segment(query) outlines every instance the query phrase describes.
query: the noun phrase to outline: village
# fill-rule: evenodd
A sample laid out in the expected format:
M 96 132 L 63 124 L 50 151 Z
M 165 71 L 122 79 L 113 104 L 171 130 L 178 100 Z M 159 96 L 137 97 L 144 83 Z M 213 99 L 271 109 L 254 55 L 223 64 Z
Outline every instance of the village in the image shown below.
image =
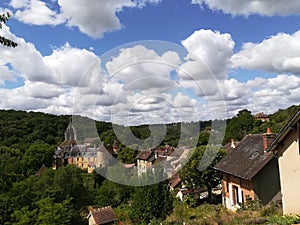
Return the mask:
M 299 159 L 300 149 L 299 141 L 300 133 L 300 110 L 291 117 L 286 125 L 275 135 L 269 127 L 264 134 L 247 134 L 239 141 L 232 140 L 227 145 L 223 146 L 226 152 L 225 156 L 213 166 L 213 169 L 218 172 L 220 179 L 219 185 L 212 187 L 212 193 L 224 207 L 231 211 L 237 211 L 244 207 L 251 202 L 258 202 L 264 206 L 275 204 L 281 206 L 284 215 L 296 215 L 300 214 L 300 207 L 298 203 L 300 200 L 300 195 L 298 195 L 298 181 L 300 178 L 300 157 Z M 97 168 L 105 168 L 111 165 L 110 156 L 116 156 L 120 150 L 118 141 L 116 141 L 110 146 L 106 146 L 102 145 L 91 147 L 90 143 L 78 144 L 76 138 L 76 130 L 71 121 L 65 132 L 65 141 L 55 150 L 53 169 L 57 169 L 68 164 L 75 165 L 79 168 L 86 170 L 90 173 Z M 184 148 L 176 148 L 167 145 L 153 149 L 140 151 L 136 157 L 136 163 L 124 166 L 124 169 L 136 168 L 139 177 L 148 171 L 152 170 L 154 165 L 164 161 L 171 168 L 180 167 L 181 157 L 186 158 L 190 149 Z M 188 188 L 178 173 L 174 174 L 169 174 L 169 188 L 180 201 L 185 201 L 190 198 L 200 201 L 208 198 L 209 194 L 207 188 L 201 187 Z M 90 225 L 109 224 L 113 224 L 117 219 L 111 206 L 106 206 L 102 208 L 91 209 L 88 217 Z M 255 115 L 255 119 L 264 123 L 269 120 L 268 116 L 262 113 Z

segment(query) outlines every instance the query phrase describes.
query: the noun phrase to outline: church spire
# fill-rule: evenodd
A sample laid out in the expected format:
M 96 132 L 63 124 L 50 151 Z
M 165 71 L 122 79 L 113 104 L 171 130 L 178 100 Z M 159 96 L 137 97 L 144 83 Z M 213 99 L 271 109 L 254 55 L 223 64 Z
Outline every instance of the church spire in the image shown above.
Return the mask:
M 77 136 L 76 131 L 72 123 L 72 118 L 70 118 L 70 121 L 68 126 L 65 132 L 65 141 L 75 141 L 77 140 Z

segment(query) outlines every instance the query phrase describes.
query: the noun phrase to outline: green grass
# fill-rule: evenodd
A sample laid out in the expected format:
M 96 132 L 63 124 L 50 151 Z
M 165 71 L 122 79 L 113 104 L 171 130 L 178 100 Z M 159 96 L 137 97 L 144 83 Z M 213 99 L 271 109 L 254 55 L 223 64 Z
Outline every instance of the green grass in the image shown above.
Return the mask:
M 185 225 L 245 225 L 250 224 L 279 225 L 300 224 L 300 215 L 282 215 L 282 210 L 280 206 L 276 205 L 257 207 L 248 208 L 239 210 L 235 212 L 226 209 L 221 205 L 202 204 L 196 207 L 191 207 L 186 203 L 175 200 L 174 205 L 174 209 L 164 221 L 156 220 L 152 220 L 150 224 L 153 225 L 183 225 L 185 222 Z M 147 225 L 142 221 L 137 221 L 131 223 L 127 208 L 119 207 L 116 211 L 117 217 L 122 218 L 123 224 L 129 225 L 132 224 Z
M 173 212 L 171 213 L 163 223 L 165 225 L 169 224 L 174 225 L 182 225 L 184 221 L 186 225 L 228 225 L 255 224 L 286 225 L 291 224 L 300 223 L 300 216 L 296 216 L 288 215 L 283 216 L 281 208 L 279 206 L 273 205 L 249 209 L 242 209 L 235 212 L 230 211 L 226 209 L 221 205 L 214 205 L 204 204 L 194 208 L 189 207 L 186 203 L 176 202 Z

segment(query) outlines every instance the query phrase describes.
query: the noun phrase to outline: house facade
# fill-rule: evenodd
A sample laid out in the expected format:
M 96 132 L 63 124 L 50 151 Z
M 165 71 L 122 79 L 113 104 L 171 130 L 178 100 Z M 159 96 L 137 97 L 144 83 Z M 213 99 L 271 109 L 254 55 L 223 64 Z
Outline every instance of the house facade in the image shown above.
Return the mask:
M 268 151 L 272 152 L 278 159 L 280 177 L 280 181 L 282 196 L 282 205 L 284 214 L 300 214 L 300 194 L 299 190 L 300 184 L 300 144 L 299 140 L 300 136 L 300 111 L 298 111 L 282 129 L 271 144 L 268 149 Z
M 221 172 L 222 176 L 222 201 L 224 206 L 229 209 L 235 211 L 248 201 L 257 199 L 261 201 L 262 204 L 266 205 L 272 201 L 276 201 L 280 199 L 280 187 L 278 165 L 277 160 L 273 155 L 266 152 L 267 147 L 276 136 L 270 132 L 265 134 L 254 134 L 245 136 L 241 142 L 237 146 L 233 146 L 228 152 L 228 153 L 220 162 L 215 165 L 215 169 Z
M 83 169 L 87 169 L 90 174 L 95 168 L 101 168 L 108 167 L 109 165 L 110 160 L 111 156 L 110 154 L 105 147 L 105 146 L 100 144 L 99 147 L 94 146 L 94 148 L 89 148 L 85 145 L 81 145 L 73 146 L 72 149 L 71 153 L 68 157 L 68 164 L 72 165 L 76 165 L 79 168 Z
M 143 150 L 138 154 L 136 158 L 137 158 L 137 164 L 138 174 L 139 176 L 146 172 L 148 169 L 152 168 L 152 166 L 154 163 L 155 159 L 155 155 L 153 151 L 149 150 Z
M 149 150 L 143 150 L 138 154 L 136 158 L 137 160 L 137 164 L 138 174 L 139 176 L 144 173 L 149 169 L 154 170 L 153 166 L 161 163 L 162 164 L 164 168 L 164 172 L 166 172 L 169 178 L 175 175 L 173 172 L 178 170 L 182 165 L 182 161 L 185 161 L 187 157 L 189 150 L 190 149 L 180 148 L 175 148 L 168 145 L 165 146 L 161 147 L 159 147 Z

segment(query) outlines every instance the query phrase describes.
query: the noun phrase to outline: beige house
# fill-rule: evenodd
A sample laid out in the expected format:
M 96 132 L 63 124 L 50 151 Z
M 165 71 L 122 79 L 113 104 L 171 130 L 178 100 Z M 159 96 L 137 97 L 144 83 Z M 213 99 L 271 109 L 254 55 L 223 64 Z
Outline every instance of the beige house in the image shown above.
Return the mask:
M 278 159 L 280 178 L 282 196 L 283 214 L 300 214 L 300 194 L 299 190 L 300 184 L 300 150 L 299 146 L 300 144 L 299 140 L 300 134 L 300 111 L 298 111 L 282 129 L 278 134 L 275 139 L 271 144 L 268 149 L 268 151 L 271 151 Z
M 155 159 L 155 154 L 150 150 L 143 150 L 138 154 L 136 158 L 137 158 L 137 164 L 138 174 L 139 176 L 143 174 L 144 173 L 146 173 L 147 169 L 151 169 L 154 162 L 156 158 Z
M 265 205 L 273 201 L 280 200 L 280 187 L 278 167 L 277 159 L 271 154 L 266 152 L 267 147 L 276 136 L 269 131 L 269 133 L 263 134 L 252 134 L 245 136 L 237 146 L 233 146 L 229 149 L 227 154 L 220 162 L 216 164 L 214 168 L 222 173 L 222 197 L 223 205 L 227 208 L 234 211 L 238 209 L 249 200 L 258 199 Z

